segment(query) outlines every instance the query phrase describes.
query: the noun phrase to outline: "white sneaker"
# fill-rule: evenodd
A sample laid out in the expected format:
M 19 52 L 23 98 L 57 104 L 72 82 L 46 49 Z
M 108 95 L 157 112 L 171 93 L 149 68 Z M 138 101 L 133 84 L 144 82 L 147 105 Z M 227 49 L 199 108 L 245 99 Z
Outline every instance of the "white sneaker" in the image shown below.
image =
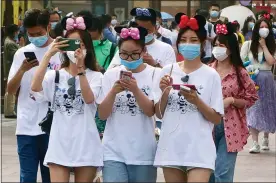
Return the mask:
M 252 148 L 249 150 L 249 153 L 260 153 L 260 145 L 255 141 L 254 140 Z
M 262 141 L 262 145 L 261 149 L 265 151 L 269 150 L 269 142 L 268 138 L 263 138 Z

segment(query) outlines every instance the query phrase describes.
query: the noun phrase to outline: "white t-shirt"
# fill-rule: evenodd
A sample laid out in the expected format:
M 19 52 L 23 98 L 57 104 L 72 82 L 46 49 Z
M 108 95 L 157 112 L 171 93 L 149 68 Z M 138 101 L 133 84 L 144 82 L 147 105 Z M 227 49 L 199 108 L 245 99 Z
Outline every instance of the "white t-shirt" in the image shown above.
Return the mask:
M 146 45 L 146 48 L 148 52 L 153 58 L 155 61 L 156 59 L 156 63 L 161 63 L 159 64 L 163 67 L 169 64 L 175 63 L 176 62 L 176 58 L 175 53 L 171 45 L 162 42 L 156 39 L 155 40 L 152 44 L 148 45 Z M 121 64 L 120 61 L 121 60 L 119 56 L 119 49 L 114 56 L 108 68 L 109 69 L 113 68 Z
M 39 92 L 31 92 L 38 103 L 43 102 L 50 102 L 54 101 L 54 113 L 48 149 L 45 158 L 44 163 L 45 167 L 49 163 L 53 163 L 69 167 L 90 166 L 103 166 L 103 151 L 98 131 L 94 120 L 97 108 L 96 103 L 86 104 L 82 96 L 79 78 L 79 76 L 76 77 L 75 83 L 76 95 L 70 96 L 67 91 L 70 87 L 68 84 L 68 80 L 73 77 L 64 69 L 59 70 L 60 76 L 56 91 L 55 100 L 54 100 L 55 82 L 55 78 L 56 74 L 55 71 L 51 71 L 47 72 L 42 83 L 43 87 L 43 91 Z M 95 100 L 97 102 L 101 88 L 102 73 L 93 71 L 86 69 L 86 76 L 90 87 L 94 95 Z
M 30 97 L 31 83 L 35 72 L 38 67 L 35 67 L 25 73 L 21 81 L 20 90 L 18 99 L 17 114 L 17 122 L 16 135 L 27 135 L 34 136 L 38 135 L 43 134 L 39 125 L 38 125 L 46 115 L 48 108 L 48 102 L 38 104 Z M 49 49 L 50 45 L 46 47 L 42 48 L 37 47 L 32 44 L 30 44 L 21 48 L 15 53 L 12 65 L 10 71 L 8 79 L 9 82 L 13 78 L 21 66 L 25 58 L 24 52 L 34 52 L 39 62 L 41 62 L 43 57 L 47 51 Z M 48 67 L 51 69 L 59 69 L 61 64 L 59 57 L 59 52 L 51 58 L 50 63 Z
M 188 166 L 212 169 L 214 170 L 215 167 L 216 153 L 215 145 L 213 139 L 212 133 L 214 125 L 205 119 L 203 115 L 198 111 L 197 107 L 186 100 L 184 96 L 178 94 L 178 91 L 172 89 L 170 92 L 165 112 L 164 114 L 162 128 L 157 150 L 154 165 L 157 166 Z M 194 84 L 199 92 L 200 93 L 199 97 L 209 106 L 222 115 L 224 114 L 223 97 L 220 77 L 214 69 L 203 64 L 199 69 L 189 74 L 189 79 L 188 84 Z M 187 75 L 181 69 L 177 63 L 175 63 L 172 74 L 174 84 L 182 84 L 181 78 Z M 169 65 L 162 69 L 161 73 L 161 77 L 170 73 L 171 65 Z M 161 90 L 159 90 L 159 94 L 155 99 L 156 104 L 161 97 Z
M 264 53 L 263 51 L 258 53 L 258 60 L 254 59 L 253 55 L 250 49 L 251 43 L 251 41 L 252 40 L 244 42 L 244 43 L 241 48 L 241 58 L 243 61 L 247 61 L 246 58 L 247 57 L 248 57 L 254 67 L 255 68 L 260 70 L 264 70 L 269 71 L 271 70 L 272 66 L 268 65 L 267 62 L 264 62 L 262 63 L 264 55 Z M 276 58 L 276 51 L 273 56 Z
M 205 58 L 210 57 L 212 57 L 212 42 L 210 40 L 206 39 L 206 41 L 204 49 L 205 53 L 206 53 Z M 215 38 L 216 35 L 214 31 L 214 25 L 209 22 L 206 22 L 205 28 L 207 32 L 207 37 L 208 37 L 210 36 L 208 28 L 208 24 L 210 24 L 212 26 L 211 31 L 211 38 Z
M 153 119 L 153 118 L 146 116 L 141 109 L 140 109 L 132 92 L 128 91 L 124 91 L 116 95 L 116 97 L 112 113 L 107 120 L 103 139 L 104 155 L 104 161 L 110 160 L 122 162 L 131 165 L 153 165 L 156 149 L 156 142 L 154 130 L 155 125 Z M 157 69 L 148 65 L 141 73 L 133 73 L 132 76 L 136 79 L 138 86 L 149 99 L 153 101 L 155 97 L 153 93 L 155 82 L 160 77 Z M 119 80 L 121 70 L 126 70 L 125 66 L 119 66 L 109 70 L 104 75 L 102 86 L 101 99 L 102 101 L 108 95 L 115 82 Z

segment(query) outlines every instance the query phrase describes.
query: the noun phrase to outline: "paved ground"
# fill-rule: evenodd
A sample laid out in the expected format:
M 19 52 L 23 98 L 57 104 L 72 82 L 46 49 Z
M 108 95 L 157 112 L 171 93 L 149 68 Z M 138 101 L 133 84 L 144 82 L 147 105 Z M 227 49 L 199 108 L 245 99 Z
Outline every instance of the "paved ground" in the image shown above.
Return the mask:
M 234 181 L 237 182 L 276 182 L 276 158 L 275 139 L 276 137 L 275 134 L 270 136 L 270 146 L 271 150 L 268 152 L 263 152 L 260 154 L 253 155 L 248 153 L 248 149 L 251 144 L 251 139 L 249 139 L 249 143 L 246 147 L 244 151 L 239 154 L 237 161 L 235 176 Z M 1 161 L 1 174 L 2 182 L 19 182 L 19 165 L 17 153 L 15 133 L 15 127 L 16 123 L 12 120 L 2 119 L 2 130 L 0 135 L 2 148 Z M 158 172 L 158 181 L 160 182 L 164 181 L 164 180 L 161 168 Z M 41 181 L 40 176 L 39 176 L 37 181 Z

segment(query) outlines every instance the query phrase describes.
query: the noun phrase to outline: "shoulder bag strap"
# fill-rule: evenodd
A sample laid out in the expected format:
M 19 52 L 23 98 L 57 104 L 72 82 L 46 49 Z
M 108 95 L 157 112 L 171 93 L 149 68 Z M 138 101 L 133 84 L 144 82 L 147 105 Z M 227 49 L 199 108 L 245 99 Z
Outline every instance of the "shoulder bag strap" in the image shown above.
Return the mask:
M 58 70 L 54 71 L 56 72 L 55 79 L 55 86 L 53 99 L 51 107 L 51 110 L 54 111 L 55 110 L 55 106 L 54 103 L 55 105 L 56 92 L 58 88 L 59 81 L 60 77 L 59 71 Z

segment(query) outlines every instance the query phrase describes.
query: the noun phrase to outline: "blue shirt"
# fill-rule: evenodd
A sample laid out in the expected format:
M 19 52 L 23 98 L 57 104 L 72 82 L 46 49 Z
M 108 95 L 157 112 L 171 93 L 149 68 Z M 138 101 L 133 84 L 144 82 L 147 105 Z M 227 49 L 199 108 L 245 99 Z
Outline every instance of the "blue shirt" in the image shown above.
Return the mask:
M 117 44 L 117 41 L 116 36 L 114 36 L 112 32 L 109 28 L 105 27 L 107 28 L 104 28 L 103 33 L 104 38 L 109 40 L 111 42 Z

